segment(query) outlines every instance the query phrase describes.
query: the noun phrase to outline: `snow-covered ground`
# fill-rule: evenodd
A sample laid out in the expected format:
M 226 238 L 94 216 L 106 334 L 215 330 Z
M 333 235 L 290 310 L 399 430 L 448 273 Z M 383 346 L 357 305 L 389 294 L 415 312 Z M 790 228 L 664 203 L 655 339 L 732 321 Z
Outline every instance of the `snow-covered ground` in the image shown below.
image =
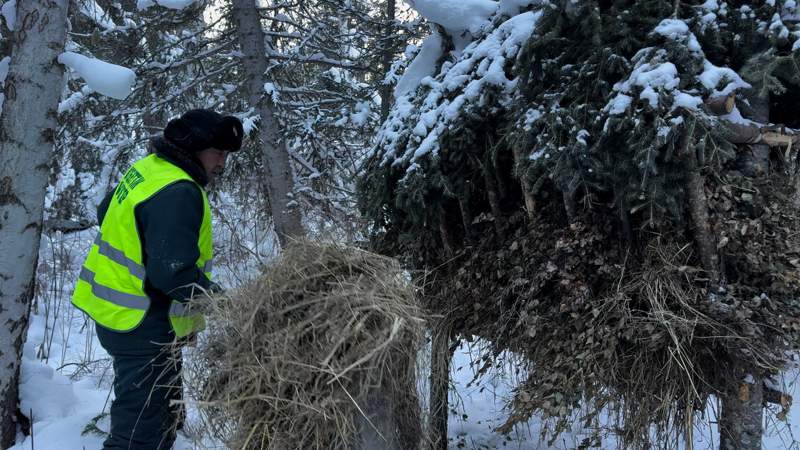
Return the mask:
M 113 372 L 109 358 L 96 339 L 92 323 L 70 305 L 69 296 L 80 264 L 93 236 L 93 231 L 43 241 L 39 276 L 48 281 L 38 286 L 37 304 L 32 315 L 22 362 L 20 390 L 22 410 L 33 417 L 33 437 L 20 434 L 13 450 L 93 450 L 102 448 L 103 434 L 109 427 L 108 411 L 113 395 L 111 391 Z M 506 415 L 504 408 L 513 395 L 513 389 L 524 375 L 512 355 L 501 359 L 493 369 L 474 379 L 485 345 L 479 341 L 461 344 L 452 360 L 449 429 L 451 448 L 480 449 L 576 449 L 588 434 L 577 428 L 564 433 L 550 446 L 539 438 L 545 424 L 534 419 L 510 436 L 499 435 L 492 430 L 504 422 Z M 774 414 L 765 414 L 766 430 L 764 449 L 800 449 L 800 445 L 795 441 L 800 435 L 792 425 L 800 421 L 800 406 L 795 406 L 784 422 L 776 421 Z M 714 449 L 718 443 L 713 417 L 709 417 L 704 424 L 697 424 L 694 439 L 694 449 Z M 224 448 L 207 442 L 198 443 L 180 434 L 174 450 Z M 797 397 L 798 371 L 792 371 L 782 379 L 787 392 Z M 427 377 L 423 372 L 419 378 L 423 388 Z M 607 448 L 613 448 L 613 439 L 606 442 Z

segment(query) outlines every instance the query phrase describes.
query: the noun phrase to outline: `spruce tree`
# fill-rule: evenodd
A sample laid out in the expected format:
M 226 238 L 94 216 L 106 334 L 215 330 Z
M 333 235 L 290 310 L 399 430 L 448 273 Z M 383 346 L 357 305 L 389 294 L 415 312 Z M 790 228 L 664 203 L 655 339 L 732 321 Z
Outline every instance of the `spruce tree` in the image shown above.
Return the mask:
M 529 374 L 512 405 L 508 428 L 536 413 L 555 420 L 549 438 L 568 428 L 573 412 L 588 407 L 587 423 L 595 424 L 599 411 L 621 412 L 614 428 L 628 446 L 667 442 L 677 431 L 690 441 L 693 420 L 711 395 L 722 399 L 721 448 L 761 448 L 761 402 L 784 399 L 764 382 L 787 363 L 784 350 L 797 348 L 792 324 L 799 318 L 793 291 L 798 285 L 791 256 L 800 244 L 790 230 L 799 224 L 796 212 L 797 183 L 794 179 L 798 118 L 790 104 L 800 91 L 798 7 L 795 1 L 739 2 L 590 1 L 554 0 L 538 2 L 505 2 L 464 40 L 465 33 L 454 33 L 448 19 L 420 7 L 435 23 L 416 60 L 435 62 L 433 70 L 419 74 L 412 89 L 397 98 L 359 182 L 362 211 L 372 220 L 374 246 L 403 258 L 414 268 L 435 270 L 430 306 L 458 324 L 458 332 L 489 337 L 498 353 L 509 348 L 527 357 Z

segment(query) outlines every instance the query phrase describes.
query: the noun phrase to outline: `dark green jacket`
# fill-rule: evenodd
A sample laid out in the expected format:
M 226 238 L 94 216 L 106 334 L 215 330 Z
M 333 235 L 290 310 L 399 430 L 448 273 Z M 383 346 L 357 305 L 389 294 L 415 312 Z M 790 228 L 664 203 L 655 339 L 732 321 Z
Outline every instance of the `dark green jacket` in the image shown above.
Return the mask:
M 188 300 L 192 293 L 192 284 L 196 284 L 208 290 L 218 289 L 195 264 L 199 256 L 198 241 L 203 212 L 203 200 L 199 185 L 188 181 L 180 181 L 170 185 L 137 207 L 135 213 L 138 232 L 143 245 L 143 260 L 145 268 L 145 293 L 151 298 L 151 307 L 140 326 L 128 333 L 118 333 L 98 327 L 98 333 L 104 333 L 106 340 L 122 346 L 121 350 L 141 349 L 148 353 L 160 348 L 163 343 L 171 342 L 174 338 L 167 316 L 171 298 Z M 99 205 L 97 215 L 99 223 L 104 219 L 113 191 Z M 182 168 L 185 164 L 176 163 L 174 158 L 165 158 Z M 206 180 L 196 180 L 204 185 Z

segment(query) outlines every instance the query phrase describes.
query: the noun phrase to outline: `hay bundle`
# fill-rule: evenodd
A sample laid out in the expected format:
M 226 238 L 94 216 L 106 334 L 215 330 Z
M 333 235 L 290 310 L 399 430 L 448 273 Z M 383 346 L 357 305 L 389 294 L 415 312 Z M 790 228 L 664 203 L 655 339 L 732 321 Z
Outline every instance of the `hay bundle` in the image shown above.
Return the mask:
M 196 389 L 195 397 L 208 431 L 234 449 L 311 448 L 325 449 L 369 447 L 390 448 L 416 448 L 420 437 L 419 412 L 415 383 L 415 355 L 421 341 L 423 322 L 409 283 L 397 263 L 393 260 L 353 248 L 298 241 L 287 249 L 279 262 L 260 279 L 230 295 L 215 299 L 206 305 L 209 328 L 190 361 L 190 376 Z

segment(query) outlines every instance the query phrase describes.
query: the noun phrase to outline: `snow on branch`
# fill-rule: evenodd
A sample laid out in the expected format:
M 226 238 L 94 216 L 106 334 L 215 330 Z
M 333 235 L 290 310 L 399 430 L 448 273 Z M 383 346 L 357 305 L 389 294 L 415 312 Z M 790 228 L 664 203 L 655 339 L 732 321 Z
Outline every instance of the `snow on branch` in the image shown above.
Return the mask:
M 488 24 L 488 19 L 497 11 L 498 3 L 492 0 L 406 0 L 407 3 L 429 21 L 441 25 L 446 29 L 453 32 L 468 31 L 474 35 L 479 33 L 482 27 Z
M 117 26 L 110 17 L 95 0 L 81 0 L 79 3 L 79 9 L 81 13 L 108 31 L 116 29 Z
M 673 110 L 681 107 L 696 110 L 705 103 L 696 90 L 678 88 L 684 76 L 695 80 L 694 85 L 698 84 L 710 92 L 709 98 L 727 97 L 738 90 L 751 88 L 750 84 L 746 82 L 732 69 L 725 67 L 719 67 L 707 60 L 697 39 L 683 20 L 669 18 L 662 20 L 653 30 L 652 35 L 659 35 L 687 49 L 692 57 L 699 61 L 703 72 L 691 74 L 681 74 L 674 63 L 668 60 L 668 54 L 664 49 L 653 47 L 642 49 L 634 58 L 634 68 L 629 77 L 625 80 L 616 84 L 613 89 L 617 94 L 611 98 L 604 111 L 612 116 L 624 114 L 633 103 L 635 97 L 646 101 L 653 110 L 659 107 L 659 100 L 671 99 Z
M 134 72 L 130 69 L 85 56 L 74 52 L 65 52 L 58 56 L 58 62 L 67 66 L 78 74 L 87 84 L 93 90 L 110 97 L 121 100 L 126 98 L 130 93 L 135 82 L 136 76 Z
M 180 10 L 184 9 L 196 2 L 196 0 L 138 0 L 137 5 L 137 9 L 141 11 L 142 10 L 149 8 L 153 6 L 158 5 L 169 9 Z
M 16 10 L 16 0 L 9 0 L 4 3 L 0 9 L 0 12 L 4 18 L 7 26 L 9 30 L 14 31 L 16 27 L 16 19 L 17 15 Z
M 507 78 L 506 69 L 514 62 L 521 47 L 533 31 L 542 12 L 529 11 L 512 17 L 496 25 L 489 21 L 482 35 L 459 52 L 455 49 L 448 55 L 455 60 L 444 62 L 438 70 L 436 64 L 442 59 L 443 45 L 442 37 L 435 33 L 428 37 L 417 55 L 397 85 L 395 103 L 378 136 L 376 150 L 383 152 L 383 162 L 397 164 L 411 162 L 410 172 L 417 166 L 413 162 L 426 155 L 438 153 L 439 139 L 449 126 L 471 110 L 484 108 L 488 91 L 498 92 L 500 104 L 508 104 L 511 100 L 518 80 Z M 404 143 L 403 154 L 397 154 Z

